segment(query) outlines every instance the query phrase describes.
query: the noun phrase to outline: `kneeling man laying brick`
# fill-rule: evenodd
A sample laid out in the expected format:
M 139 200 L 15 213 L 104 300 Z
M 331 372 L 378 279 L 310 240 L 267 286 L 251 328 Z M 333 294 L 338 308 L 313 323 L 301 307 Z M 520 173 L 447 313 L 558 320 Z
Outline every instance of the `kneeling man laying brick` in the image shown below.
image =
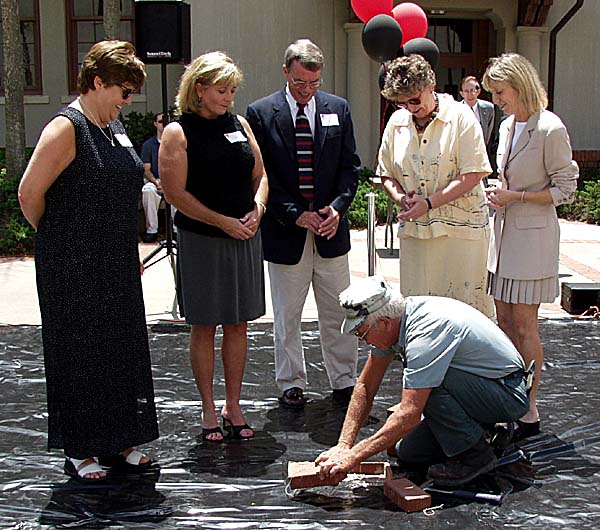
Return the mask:
M 494 468 L 497 458 L 484 437 L 487 428 L 497 423 L 515 421 L 526 413 L 529 407 L 526 385 L 527 374 L 521 357 L 507 336 L 486 316 L 464 303 L 444 297 L 420 296 L 403 297 L 392 290 L 382 277 L 374 276 L 354 281 L 340 296 L 340 303 L 347 313 L 341 331 L 354 335 L 375 347 L 369 356 L 354 390 L 337 445 L 320 455 L 316 461 L 322 477 L 348 472 L 369 457 L 394 445 L 400 464 L 428 466 L 428 478 L 441 485 L 457 487 Z M 355 444 L 357 434 L 367 418 L 386 371 L 395 356 L 399 356 L 404 364 L 402 398 L 395 411 L 374 435 Z

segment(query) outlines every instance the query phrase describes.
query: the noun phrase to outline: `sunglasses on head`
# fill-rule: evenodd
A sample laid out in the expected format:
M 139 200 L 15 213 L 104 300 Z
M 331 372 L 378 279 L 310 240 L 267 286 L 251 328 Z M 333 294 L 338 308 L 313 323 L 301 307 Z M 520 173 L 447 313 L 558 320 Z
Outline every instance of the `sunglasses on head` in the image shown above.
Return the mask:
M 117 85 L 121 88 L 122 92 L 122 96 L 123 100 L 125 100 L 129 98 L 135 91 L 135 89 L 134 88 L 130 88 L 122 85 Z

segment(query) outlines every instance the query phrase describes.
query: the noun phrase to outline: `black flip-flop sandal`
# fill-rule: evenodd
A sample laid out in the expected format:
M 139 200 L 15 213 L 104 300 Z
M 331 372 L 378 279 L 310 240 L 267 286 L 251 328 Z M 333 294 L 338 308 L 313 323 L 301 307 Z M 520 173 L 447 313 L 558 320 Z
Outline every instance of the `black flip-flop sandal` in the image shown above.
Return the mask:
M 220 444 L 224 442 L 224 436 L 223 432 L 219 426 L 212 428 L 202 428 L 202 440 L 207 442 Z M 212 434 L 218 434 L 222 435 L 220 439 L 212 439 L 207 437 Z
M 254 438 L 255 434 L 254 430 L 248 424 L 238 425 L 234 425 L 229 419 L 222 415 L 223 425 L 223 429 L 226 434 L 226 439 L 250 440 L 250 439 Z M 249 436 L 244 436 L 240 433 L 244 430 L 249 430 L 253 433 Z

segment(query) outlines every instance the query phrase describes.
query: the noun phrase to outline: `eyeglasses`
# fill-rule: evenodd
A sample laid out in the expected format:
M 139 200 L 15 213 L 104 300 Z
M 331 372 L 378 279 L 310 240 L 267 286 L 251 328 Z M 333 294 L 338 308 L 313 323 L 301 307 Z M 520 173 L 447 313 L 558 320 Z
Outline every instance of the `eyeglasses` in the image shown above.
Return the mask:
M 121 88 L 122 92 L 122 100 L 126 100 L 134 93 L 136 89 L 127 87 L 122 85 L 117 85 Z
M 294 79 L 290 74 L 290 79 L 293 85 L 299 89 L 303 89 L 307 87 L 311 89 L 315 89 L 320 87 L 324 81 L 321 79 L 310 82 Z
M 417 106 L 421 104 L 422 102 L 421 98 L 420 97 L 421 93 L 420 92 L 419 97 L 411 98 L 404 102 L 395 102 L 398 107 L 403 109 L 407 109 L 409 105 L 413 106 Z
M 480 87 L 478 86 L 474 87 L 476 88 L 467 89 L 462 91 L 462 92 L 467 93 L 474 93 L 480 91 Z
M 163 120 L 161 119 L 157 120 L 156 119 L 156 123 L 161 124 L 163 124 Z
M 353 335 L 357 337 L 359 341 L 363 341 L 370 330 L 371 330 L 372 326 L 368 326 L 361 334 L 358 330 L 358 328 L 352 332 Z

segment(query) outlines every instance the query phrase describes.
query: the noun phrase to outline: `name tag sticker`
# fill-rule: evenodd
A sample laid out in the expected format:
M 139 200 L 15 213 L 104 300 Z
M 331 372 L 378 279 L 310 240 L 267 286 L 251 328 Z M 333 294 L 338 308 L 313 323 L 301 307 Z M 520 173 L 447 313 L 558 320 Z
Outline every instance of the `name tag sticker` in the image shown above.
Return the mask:
M 116 139 L 122 147 L 133 147 L 133 145 L 131 141 L 126 134 L 120 133 L 118 133 L 114 135 Z
M 243 135 L 241 131 L 236 131 L 229 133 L 225 133 L 224 135 L 230 143 L 243 142 L 247 141 L 247 138 Z
M 334 126 L 339 126 L 339 122 L 338 115 L 334 113 L 332 114 L 320 114 L 321 124 L 323 127 Z

